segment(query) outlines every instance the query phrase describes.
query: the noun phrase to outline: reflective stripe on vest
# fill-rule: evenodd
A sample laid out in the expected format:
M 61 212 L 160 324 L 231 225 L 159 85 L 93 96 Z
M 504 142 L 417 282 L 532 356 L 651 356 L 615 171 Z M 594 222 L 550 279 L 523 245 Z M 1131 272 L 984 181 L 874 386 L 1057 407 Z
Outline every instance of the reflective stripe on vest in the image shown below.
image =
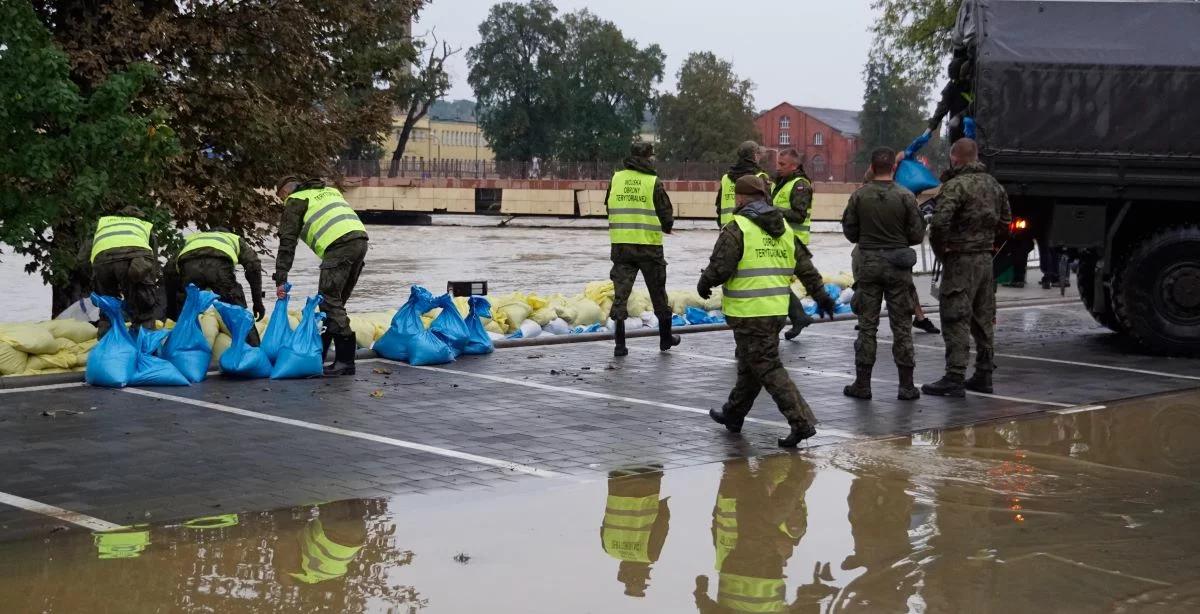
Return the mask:
M 326 249 L 338 239 L 352 232 L 358 231 L 365 232 L 365 228 L 352 208 L 346 202 L 341 192 L 334 188 L 325 187 L 300 191 L 288 197 L 308 201 L 303 221 L 300 237 L 313 251 L 318 257 L 323 259 Z
M 348 566 L 363 546 L 344 546 L 331 541 L 325 534 L 320 519 L 313 519 L 304 530 L 301 539 L 301 569 L 303 573 L 290 573 L 292 577 L 302 582 L 313 584 L 344 576 L 348 571 Z
M 185 240 L 185 244 L 179 255 L 182 256 L 192 251 L 204 248 L 215 249 L 229 257 L 232 262 L 236 264 L 240 250 L 240 238 L 233 233 L 217 232 L 202 232 L 189 235 Z
M 786 608 L 786 583 L 784 579 L 766 579 L 722 573 L 719 576 L 718 602 L 723 606 L 735 611 L 758 613 L 783 612 Z
M 662 228 L 655 209 L 653 198 L 657 177 L 653 175 L 630 170 L 623 170 L 614 174 L 610 186 L 607 207 L 611 244 L 662 245 Z
M 763 317 L 787 315 L 790 295 L 790 284 L 796 263 L 795 252 L 795 235 L 785 221 L 785 233 L 778 238 L 772 237 L 747 218 L 736 214 L 734 220 L 743 232 L 743 254 L 736 273 L 724 286 L 722 309 L 726 316 L 739 317 Z
M 783 209 L 791 209 L 791 204 L 790 199 L 796 183 L 802 181 L 811 188 L 811 182 L 801 177 L 797 177 L 786 184 L 776 193 L 772 203 L 777 207 Z M 807 216 L 802 225 L 798 227 L 792 227 L 796 235 L 804 245 L 808 245 L 810 241 L 812 218 L 812 207 L 810 206 Z
M 721 206 L 719 214 L 719 222 L 722 227 L 732 221 L 736 208 L 735 182 L 727 174 L 722 176 L 720 198 L 721 196 Z M 771 184 L 769 175 L 763 171 L 755 175 L 759 177 L 767 184 L 768 194 L 771 190 Z
M 734 498 L 718 496 L 714 513 L 714 545 L 716 553 L 715 570 L 720 571 L 723 567 L 723 562 L 736 546 L 738 539 L 737 500 Z
M 602 539 L 605 552 L 614 558 L 624 561 L 650 563 L 650 541 L 652 528 L 658 517 L 659 499 L 657 494 L 641 497 L 625 497 L 612 495 L 608 496 L 602 528 Z
M 93 263 L 100 253 L 109 249 L 133 247 L 151 250 L 150 239 L 153 228 L 152 224 L 136 218 L 119 216 L 105 216 L 100 218 L 94 237 L 90 259 Z

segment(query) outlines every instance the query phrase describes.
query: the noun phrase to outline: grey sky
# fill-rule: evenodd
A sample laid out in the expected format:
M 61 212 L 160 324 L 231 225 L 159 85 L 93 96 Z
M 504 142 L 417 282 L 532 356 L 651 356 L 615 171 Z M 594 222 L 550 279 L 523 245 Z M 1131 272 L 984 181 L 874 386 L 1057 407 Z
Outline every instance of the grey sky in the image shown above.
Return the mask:
M 585 8 L 615 23 L 641 46 L 657 42 L 667 55 L 666 74 L 660 90 L 674 89 L 675 75 L 684 57 L 694 51 L 711 51 L 732 62 L 738 72 L 756 83 L 755 108 L 762 110 L 787 100 L 798 105 L 861 109 L 863 89 L 861 73 L 871 39 L 869 29 L 874 17 L 869 0 L 744 0 L 735 3 L 704 0 L 554 0 L 561 13 Z M 453 86 L 448 98 L 474 98 L 467 80 L 465 50 L 478 41 L 478 26 L 496 0 L 432 0 L 413 29 L 419 35 L 434 29 L 438 37 L 464 49 L 449 65 Z

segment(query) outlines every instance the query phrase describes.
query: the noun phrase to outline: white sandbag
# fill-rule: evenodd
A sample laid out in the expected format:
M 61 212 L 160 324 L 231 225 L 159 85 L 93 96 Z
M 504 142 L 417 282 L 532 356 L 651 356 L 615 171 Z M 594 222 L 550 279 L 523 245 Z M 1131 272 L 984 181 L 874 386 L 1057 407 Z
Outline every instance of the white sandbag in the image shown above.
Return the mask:
M 538 337 L 542 332 L 542 327 L 532 320 L 525 320 L 520 325 L 519 330 L 521 334 L 521 338 L 529 339 Z
M 645 327 L 655 329 L 659 327 L 659 318 L 652 312 L 648 312 L 641 313 L 641 319 Z
M 566 321 L 561 318 L 555 318 L 543 326 L 543 332 L 555 335 L 562 335 L 569 334 L 572 330 L 570 325 Z
M 837 304 L 849 304 L 853 298 L 854 294 L 854 289 L 847 287 L 841 293 L 837 299 Z

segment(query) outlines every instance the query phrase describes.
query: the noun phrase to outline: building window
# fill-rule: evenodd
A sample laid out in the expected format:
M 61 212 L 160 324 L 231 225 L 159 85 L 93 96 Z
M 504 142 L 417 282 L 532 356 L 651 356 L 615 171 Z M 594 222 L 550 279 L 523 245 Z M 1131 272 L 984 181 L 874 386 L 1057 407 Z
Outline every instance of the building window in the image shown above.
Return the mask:
M 814 175 L 823 176 L 826 172 L 826 159 L 821 155 L 815 155 L 811 161 L 811 165 Z
M 779 138 L 779 145 L 790 145 L 790 133 L 787 131 L 781 131 Z
M 824 134 L 819 132 L 814 135 L 814 146 L 824 146 Z
M 779 121 L 779 128 L 781 132 L 790 130 L 790 118 L 784 115 Z

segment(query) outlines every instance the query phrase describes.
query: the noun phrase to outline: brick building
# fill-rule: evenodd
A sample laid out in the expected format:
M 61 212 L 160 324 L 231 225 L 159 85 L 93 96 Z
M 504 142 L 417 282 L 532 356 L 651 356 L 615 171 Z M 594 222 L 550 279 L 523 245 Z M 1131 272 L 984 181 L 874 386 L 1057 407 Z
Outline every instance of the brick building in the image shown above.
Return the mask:
M 862 166 L 854 163 L 859 145 L 859 111 L 797 106 L 785 102 L 757 116 L 755 121 L 766 147 L 779 150 L 791 147 L 796 148 L 805 155 L 805 170 L 814 181 L 861 182 Z

